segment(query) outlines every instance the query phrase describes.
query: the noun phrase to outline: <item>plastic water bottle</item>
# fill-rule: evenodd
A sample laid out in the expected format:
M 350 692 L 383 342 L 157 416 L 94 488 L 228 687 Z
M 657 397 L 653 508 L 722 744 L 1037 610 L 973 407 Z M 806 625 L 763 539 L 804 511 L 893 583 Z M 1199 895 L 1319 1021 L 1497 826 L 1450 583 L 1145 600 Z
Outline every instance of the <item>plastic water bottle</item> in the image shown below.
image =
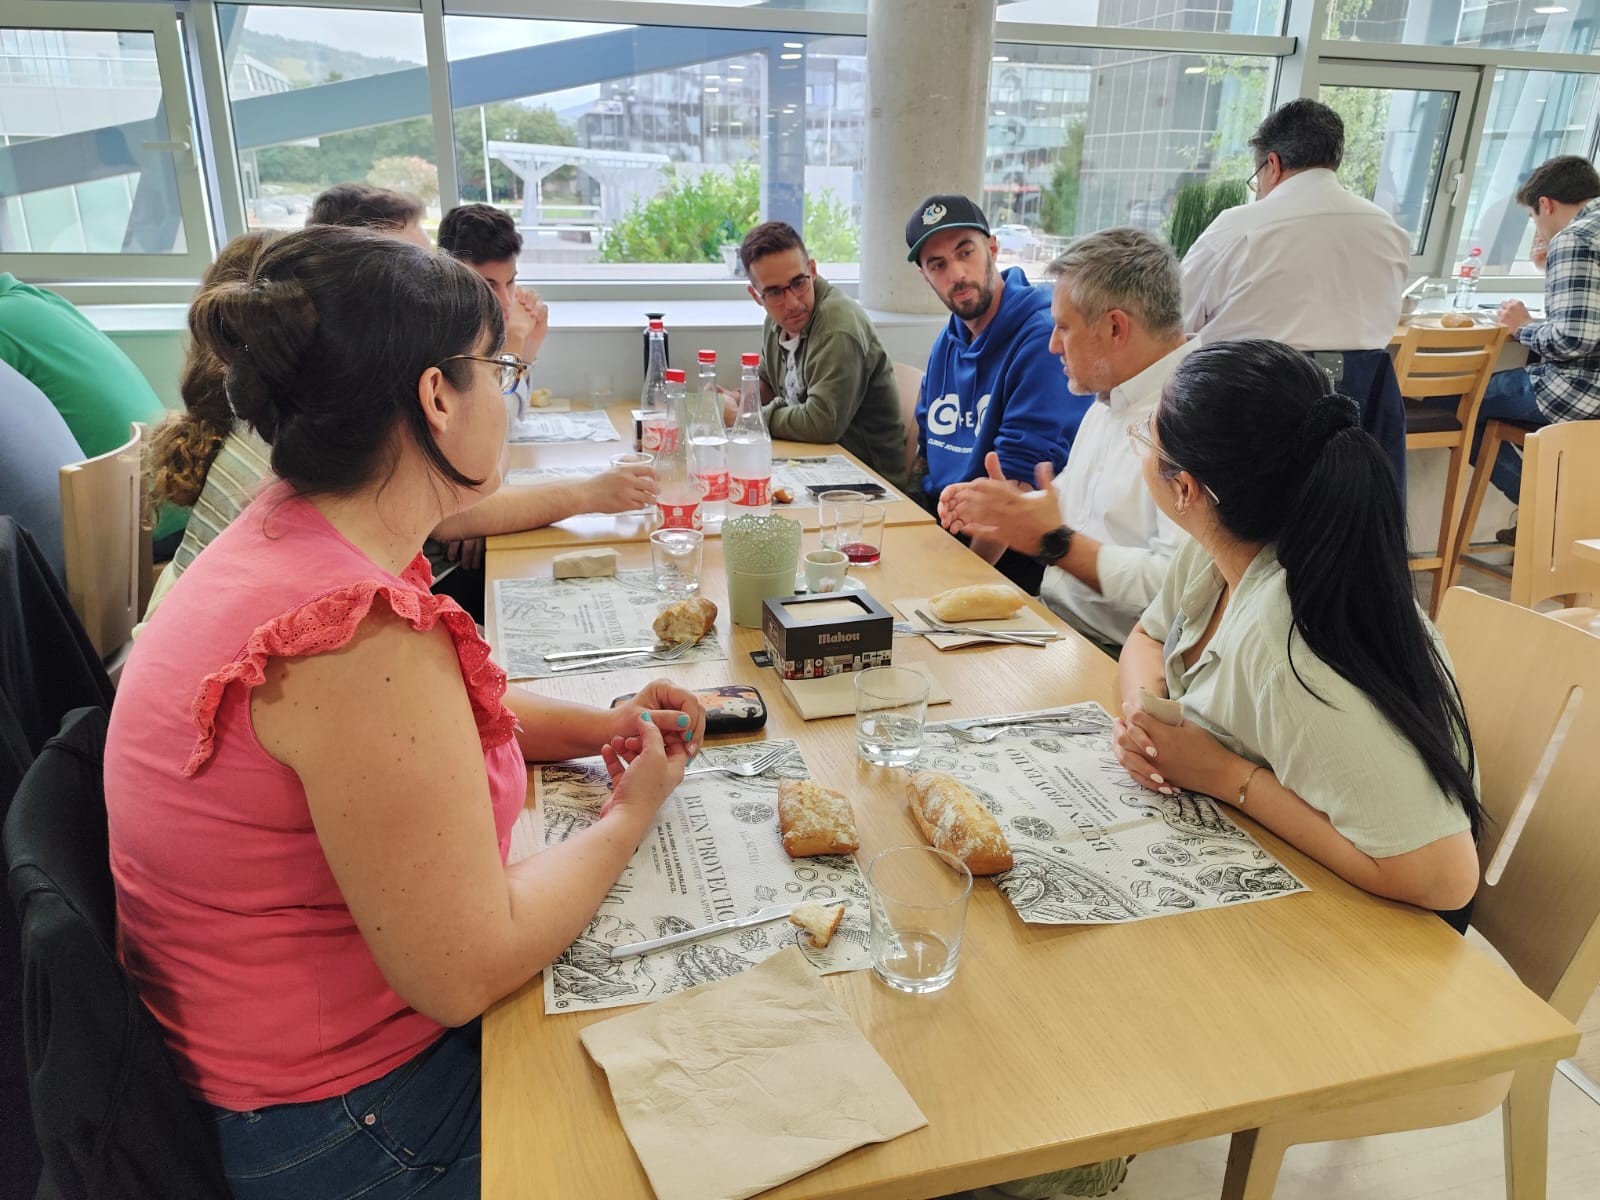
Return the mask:
M 704 489 L 702 504 L 704 528 L 715 530 L 720 527 L 724 519 L 729 490 L 727 459 L 728 434 L 723 418 L 722 405 L 716 389 L 716 352 L 701 349 L 698 353 L 698 388 L 690 410 L 688 429 L 695 469 Z
M 746 353 L 741 356 L 740 399 L 736 417 L 728 436 L 727 455 L 729 478 L 729 502 L 738 514 L 765 515 L 770 513 L 772 452 L 771 441 L 762 413 L 758 370 L 760 354 Z
M 1475 305 L 1476 286 L 1482 271 L 1482 249 L 1474 246 L 1467 257 L 1459 264 L 1454 306 L 1458 309 L 1472 309 Z
M 688 439 L 675 435 L 688 421 L 684 370 L 667 368 L 664 372 L 664 389 L 666 402 L 673 417 L 673 435 L 656 454 L 654 465 L 657 483 L 658 529 L 702 529 L 701 503 L 702 487 L 693 462 Z
M 676 437 L 676 426 L 673 412 L 666 399 L 665 390 L 666 355 L 664 326 L 660 320 L 652 320 L 649 329 L 649 361 L 641 393 L 640 404 L 642 429 L 639 449 L 654 454 L 659 454 L 669 439 Z

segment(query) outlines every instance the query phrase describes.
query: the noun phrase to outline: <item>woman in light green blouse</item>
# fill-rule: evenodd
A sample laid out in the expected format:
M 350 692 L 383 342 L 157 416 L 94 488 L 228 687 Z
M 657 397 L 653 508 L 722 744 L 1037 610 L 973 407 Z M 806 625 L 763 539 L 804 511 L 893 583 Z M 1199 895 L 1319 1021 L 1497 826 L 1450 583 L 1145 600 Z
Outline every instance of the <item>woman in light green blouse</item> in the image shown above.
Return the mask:
M 1184 787 L 1235 805 L 1281 837 L 1366 891 L 1440 911 L 1461 928 L 1479 876 L 1475 842 L 1481 820 L 1471 738 L 1445 649 L 1413 599 L 1399 489 L 1381 449 L 1358 425 L 1354 401 L 1328 393 L 1326 377 L 1306 356 L 1277 342 L 1216 342 L 1190 355 L 1169 380 L 1153 417 L 1128 433 L 1145 447 L 1143 472 L 1157 505 L 1194 539 L 1175 559 L 1163 587 L 1127 640 L 1118 668 L 1125 717 L 1117 722 L 1118 758 L 1139 783 L 1161 792 Z M 1183 720 L 1168 726 L 1140 707 L 1140 689 L 1182 702 Z

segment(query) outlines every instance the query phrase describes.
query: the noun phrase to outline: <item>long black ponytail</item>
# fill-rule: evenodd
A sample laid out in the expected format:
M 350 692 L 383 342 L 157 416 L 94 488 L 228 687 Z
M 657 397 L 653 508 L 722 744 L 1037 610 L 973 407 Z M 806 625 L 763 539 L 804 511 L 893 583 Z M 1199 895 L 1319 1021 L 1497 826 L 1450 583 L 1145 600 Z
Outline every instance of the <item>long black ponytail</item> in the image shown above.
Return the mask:
M 1459 690 L 1417 608 L 1407 558 L 1406 529 L 1398 485 L 1383 450 L 1359 425 L 1355 402 L 1331 392 L 1325 374 L 1306 356 L 1278 342 L 1253 340 L 1213 343 L 1187 355 L 1166 385 L 1155 421 L 1162 449 L 1215 493 L 1218 520 L 1242 541 L 1272 543 L 1284 572 L 1294 621 L 1287 650 L 1293 668 L 1293 638 L 1296 631 L 1313 653 L 1364 693 L 1417 751 L 1434 780 L 1467 814 L 1476 839 L 1483 815 L 1473 782 L 1474 751 Z

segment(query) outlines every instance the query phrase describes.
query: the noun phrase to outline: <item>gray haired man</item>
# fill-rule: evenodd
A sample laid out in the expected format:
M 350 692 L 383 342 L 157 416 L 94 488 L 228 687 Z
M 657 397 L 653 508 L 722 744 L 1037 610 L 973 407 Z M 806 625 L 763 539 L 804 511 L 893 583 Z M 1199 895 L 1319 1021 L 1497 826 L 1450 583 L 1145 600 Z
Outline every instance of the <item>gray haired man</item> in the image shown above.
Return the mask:
M 1052 610 L 1101 645 L 1120 645 L 1160 587 L 1170 558 L 1186 536 L 1158 510 L 1144 483 L 1142 468 L 1149 422 L 1165 382 L 1194 345 L 1184 337 L 1179 266 L 1169 247 L 1148 231 L 1116 227 L 1077 240 L 1049 266 L 1055 281 L 1051 310 L 1054 329 L 1049 349 L 1061 358 L 1071 392 L 1097 396 L 1083 418 L 1062 475 L 1055 479 L 1049 463 L 1038 464 L 1035 491 L 1021 492 L 990 463 L 987 477 L 945 489 L 939 516 L 948 529 L 996 536 L 1021 553 L 1035 556 L 1046 568 L 1040 594 Z

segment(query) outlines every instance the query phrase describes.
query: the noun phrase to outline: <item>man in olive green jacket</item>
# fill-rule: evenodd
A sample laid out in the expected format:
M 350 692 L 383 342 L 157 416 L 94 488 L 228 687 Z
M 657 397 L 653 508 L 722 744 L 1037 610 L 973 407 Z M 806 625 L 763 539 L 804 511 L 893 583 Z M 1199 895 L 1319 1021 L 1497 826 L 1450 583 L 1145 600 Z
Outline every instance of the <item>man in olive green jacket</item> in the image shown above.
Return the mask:
M 768 222 L 749 231 L 740 248 L 751 296 L 765 311 L 761 368 L 763 411 L 772 438 L 822 443 L 837 442 L 898 488 L 905 484 L 905 435 L 892 363 L 864 309 L 819 276 L 797 231 L 783 222 Z

